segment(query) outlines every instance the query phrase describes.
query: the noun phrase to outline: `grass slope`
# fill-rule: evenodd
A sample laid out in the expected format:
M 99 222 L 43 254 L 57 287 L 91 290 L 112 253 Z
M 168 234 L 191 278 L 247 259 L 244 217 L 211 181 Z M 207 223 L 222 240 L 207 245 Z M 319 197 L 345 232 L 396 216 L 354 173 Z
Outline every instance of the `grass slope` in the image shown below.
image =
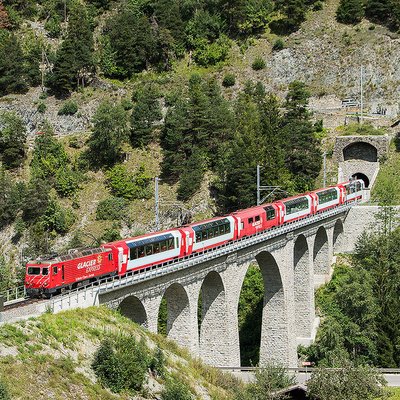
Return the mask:
M 98 383 L 91 367 L 93 356 L 101 340 L 114 334 L 133 335 L 138 339 L 144 338 L 148 347 L 153 349 L 157 346 L 165 353 L 167 370 L 182 381 L 187 383 L 197 398 L 224 400 L 233 398 L 233 389 L 241 386 L 231 375 L 224 374 L 212 368 L 205 366 L 198 360 L 191 358 L 186 350 L 181 349 L 174 343 L 158 335 L 153 335 L 143 330 L 128 319 L 104 307 L 93 307 L 84 310 L 80 309 L 56 314 L 45 314 L 38 318 L 12 324 L 0 326 L 0 381 L 4 382 L 13 398 L 22 399 L 127 399 L 133 397 L 127 393 L 116 396 Z M 149 375 L 147 385 L 140 395 L 142 399 L 151 399 L 162 390 L 164 382 Z

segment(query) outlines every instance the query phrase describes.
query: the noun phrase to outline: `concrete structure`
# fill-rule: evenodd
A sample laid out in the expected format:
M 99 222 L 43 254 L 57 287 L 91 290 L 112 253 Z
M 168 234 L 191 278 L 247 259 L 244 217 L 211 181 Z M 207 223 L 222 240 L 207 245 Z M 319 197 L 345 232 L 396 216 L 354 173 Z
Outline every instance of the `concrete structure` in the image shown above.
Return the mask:
M 372 187 L 379 170 L 379 161 L 387 156 L 390 141 L 390 137 L 386 135 L 377 136 L 340 136 L 336 138 L 333 156 L 338 163 L 338 182 L 346 181 L 353 177 L 363 179 L 367 188 Z
M 160 305 L 163 298 L 167 301 L 167 336 L 210 364 L 216 366 L 240 366 L 240 349 L 237 311 L 242 284 L 250 264 L 255 262 L 259 265 L 264 281 L 264 299 L 260 351 L 260 366 L 274 360 L 289 367 L 297 367 L 297 344 L 309 344 L 313 339 L 316 329 L 314 298 L 314 288 L 329 279 L 331 264 L 334 252 L 352 251 L 356 239 L 373 221 L 378 208 L 361 206 L 352 207 L 345 206 L 244 239 L 222 246 L 218 249 L 156 268 L 150 268 L 139 273 L 88 287 L 40 303 L 27 306 L 29 316 L 50 309 L 56 312 L 73 308 L 104 304 L 116 309 L 152 332 L 157 333 Z M 23 317 L 23 310 L 19 308 L 0 313 L 0 322 L 12 321 Z M 201 315 L 198 320 L 198 305 L 201 301 Z

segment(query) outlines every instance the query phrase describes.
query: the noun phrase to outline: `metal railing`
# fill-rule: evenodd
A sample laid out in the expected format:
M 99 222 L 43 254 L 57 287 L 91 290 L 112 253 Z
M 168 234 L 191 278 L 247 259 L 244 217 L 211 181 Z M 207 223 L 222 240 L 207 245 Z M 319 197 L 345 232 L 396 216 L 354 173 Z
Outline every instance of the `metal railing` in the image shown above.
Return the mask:
M 8 289 L 4 291 L 0 292 L 0 297 L 3 297 L 4 301 L 4 305 L 7 305 L 16 302 L 25 300 L 27 297 L 26 290 L 24 286 L 19 286 L 17 287 Z
M 242 238 L 226 243 L 215 248 L 197 252 L 187 256 L 145 268 L 141 270 L 131 271 L 122 276 L 107 277 L 92 283 L 53 297 L 52 302 L 54 308 L 55 302 L 62 304 L 67 297 L 66 303 L 71 304 L 71 298 L 75 296 L 78 302 L 79 293 L 83 293 L 85 300 L 89 290 L 92 297 L 94 292 L 97 294 L 102 294 L 113 291 L 125 286 L 129 286 L 141 282 L 197 265 L 205 262 L 237 251 L 242 249 L 288 233 L 300 228 L 320 221 L 341 213 L 345 212 L 358 203 L 353 201 L 352 203 L 341 205 L 332 209 L 308 216 L 292 222 L 257 233 L 251 236 Z M 270 246 L 281 247 L 282 243 L 278 242 Z

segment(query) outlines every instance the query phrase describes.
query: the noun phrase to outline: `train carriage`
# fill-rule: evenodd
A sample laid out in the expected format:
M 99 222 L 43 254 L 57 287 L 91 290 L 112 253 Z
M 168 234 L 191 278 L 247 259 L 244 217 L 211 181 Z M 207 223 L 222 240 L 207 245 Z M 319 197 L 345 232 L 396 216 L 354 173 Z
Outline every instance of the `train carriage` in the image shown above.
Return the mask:
M 215 218 L 188 225 L 181 228 L 186 238 L 186 253 L 190 254 L 193 252 L 203 251 L 218 246 L 236 238 L 237 234 L 236 221 L 234 217 L 230 216 Z
M 117 249 L 118 253 L 118 274 L 123 275 L 127 272 L 145 268 L 152 265 L 160 264 L 185 255 L 185 238 L 180 229 L 172 230 L 150 234 L 110 243 L 105 246 Z
M 332 208 L 344 203 L 344 191 L 337 186 L 331 186 L 333 187 L 326 188 L 311 192 L 310 194 L 313 198 L 314 202 L 314 208 L 313 213 L 320 212 L 324 211 L 330 208 Z
M 365 185 L 363 180 L 359 179 L 358 180 L 354 180 L 337 185 L 343 188 L 345 196 L 345 201 L 347 202 L 352 201 L 361 200 L 363 195 L 363 190 L 365 189 Z
M 314 210 L 314 204 L 313 197 L 309 194 L 296 196 L 274 202 L 280 207 L 282 213 L 280 223 L 285 223 L 294 221 L 309 215 L 313 214 Z

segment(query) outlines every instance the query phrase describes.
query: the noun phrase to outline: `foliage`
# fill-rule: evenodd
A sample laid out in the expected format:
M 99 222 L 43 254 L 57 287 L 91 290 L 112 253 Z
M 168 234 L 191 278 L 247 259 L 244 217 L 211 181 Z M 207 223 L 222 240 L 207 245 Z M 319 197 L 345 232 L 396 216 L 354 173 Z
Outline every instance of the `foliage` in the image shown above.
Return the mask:
M 281 400 L 286 398 L 284 394 L 275 393 L 281 389 L 283 389 L 294 384 L 295 384 L 295 376 L 289 376 L 286 368 L 278 365 L 268 365 L 256 371 L 256 381 L 248 385 L 244 391 L 236 396 L 236 400 Z
M 111 338 L 107 338 L 102 341 L 99 348 L 96 353 L 92 366 L 97 376 L 103 384 L 109 388 L 114 392 L 119 393 L 124 390 L 137 391 L 141 389 L 145 381 L 147 371 L 150 361 L 149 351 L 143 341 L 138 342 L 134 336 L 118 336 Z
M 164 353 L 158 346 L 155 350 L 153 355 L 151 359 L 149 367 L 153 374 L 157 377 L 165 378 L 166 376 L 166 368 L 165 363 L 166 361 Z
M 153 85 L 147 84 L 134 96 L 136 101 L 133 107 L 131 115 L 131 135 L 130 135 L 132 146 L 137 147 L 143 147 L 154 141 L 155 137 L 154 135 L 155 123 L 162 118 L 161 108 L 157 98 L 158 94 Z
M 23 54 L 18 40 L 15 34 L 7 31 L 0 29 L 0 97 L 10 93 L 25 93 L 28 88 L 26 82 L 24 67 L 21 61 L 23 58 Z
M 115 105 L 106 99 L 98 107 L 93 118 L 93 128 L 90 137 L 88 141 L 89 151 L 88 155 L 91 161 L 94 166 L 107 165 L 113 164 L 119 160 L 123 143 L 128 139 L 128 129 L 126 112 L 121 105 Z
M 252 69 L 256 71 L 261 70 L 265 68 L 266 64 L 263 58 L 259 56 L 257 56 L 254 60 L 252 64 Z
M 341 0 L 338 8 L 336 14 L 336 19 L 340 22 L 348 24 L 356 24 L 360 22 L 364 16 L 365 11 L 364 10 L 364 2 L 361 0 Z
M 394 0 L 367 0 L 366 3 L 365 13 L 367 18 L 374 22 L 384 25 L 394 31 L 398 30 L 400 26 L 400 5 L 398 1 Z
M 39 102 L 37 106 L 37 109 L 38 113 L 44 114 L 47 108 L 46 104 L 43 102 Z
M 192 400 L 193 396 L 188 385 L 183 382 L 173 378 L 171 378 L 166 381 L 165 387 L 161 394 L 161 400 Z
M 0 400 L 11 400 L 11 396 L 10 396 L 7 388 L 3 382 L 1 380 L 0 382 Z
M 284 49 L 285 47 L 285 42 L 280 38 L 278 38 L 274 43 L 273 47 L 271 48 L 275 51 L 279 51 Z
M 55 176 L 55 188 L 58 194 L 62 197 L 71 197 L 81 188 L 80 184 L 83 178 L 82 174 L 72 169 L 68 165 L 68 167 L 58 169 Z
M 79 4 L 72 8 L 69 17 L 68 29 L 67 34 L 58 51 L 49 83 L 55 94 L 59 96 L 65 96 L 77 89 L 80 85 L 84 86 L 89 79 L 89 74 L 93 72 L 94 68 L 93 53 L 93 36 L 86 9 L 83 5 Z
M 383 387 L 386 383 L 383 377 L 375 370 L 367 366 L 353 366 L 350 362 L 346 362 L 339 368 L 333 369 L 321 368 L 317 368 L 312 372 L 311 377 L 307 384 L 308 392 L 312 399 L 327 400 L 369 399 L 371 400 L 382 397 L 384 393 Z
M 17 183 L 13 180 L 11 176 L 2 168 L 0 170 L 0 183 L 2 190 L 0 196 L 0 227 L 4 227 L 4 226 L 13 222 L 17 215 L 21 207 L 23 200 L 24 188 L 23 184 Z
M 376 128 L 372 125 L 367 123 L 365 123 L 361 125 L 359 124 L 350 124 L 345 126 L 341 128 L 341 130 L 340 134 L 343 136 L 347 136 L 358 135 L 356 136 L 365 135 L 385 135 L 388 131 L 384 128 Z
M 25 157 L 26 128 L 21 118 L 16 114 L 12 112 L 4 112 L 0 114 L 0 147 L 1 161 L 6 168 L 15 168 L 21 165 Z
M 214 65 L 226 59 L 228 55 L 231 46 L 231 42 L 229 38 L 225 35 L 221 35 L 215 42 L 209 43 L 206 39 L 202 38 L 197 40 L 195 44 L 195 49 L 193 52 L 193 59 L 200 65 L 205 66 L 210 65 Z
M 368 364 L 380 367 L 393 367 L 399 364 L 400 354 L 397 345 L 400 336 L 398 308 L 400 304 L 397 296 L 399 277 L 399 261 L 398 247 L 400 243 L 400 229 L 393 229 L 392 222 L 394 218 L 389 208 L 384 208 L 375 226 L 375 230 L 363 235 L 357 244 L 353 260 L 354 267 L 346 266 L 336 266 L 331 282 L 318 292 L 317 305 L 326 317 L 318 333 L 316 342 L 308 350 L 309 359 L 325 366 L 332 366 L 339 360 L 349 359 L 357 365 L 362 364 Z
M 57 170 L 64 167 L 68 162 L 68 157 L 62 145 L 57 140 L 53 134 L 52 128 L 48 125 L 36 136 L 34 145 L 33 158 L 31 164 L 34 175 L 45 178 L 54 177 Z
M 259 347 L 261 339 L 262 314 L 264 295 L 264 284 L 259 266 L 251 265 L 244 279 L 239 300 L 238 315 L 240 344 L 241 350 L 241 365 L 246 366 L 257 365 L 259 361 Z
M 4 291 L 13 287 L 14 287 L 14 282 L 12 270 L 12 266 L 5 262 L 4 256 L 0 256 L 0 292 Z M 1 380 L 0 383 L 0 399 L 2 399 L 1 394 L 2 387 L 1 384 Z
M 45 229 L 50 232 L 54 232 L 59 234 L 63 234 L 67 233 L 70 227 L 74 221 L 74 217 L 71 211 L 67 210 L 63 207 L 60 204 L 55 198 L 50 199 L 46 209 L 45 210 L 41 220 Z
M 181 94 L 174 100 L 165 118 L 165 122 L 161 134 L 161 144 L 163 149 L 162 176 L 164 180 L 175 181 L 182 178 L 180 193 L 181 198 L 188 198 L 199 189 L 205 168 L 215 168 L 219 158 L 223 143 L 230 135 L 230 127 L 232 123 L 232 116 L 227 103 L 222 97 L 220 89 L 215 80 L 205 82 L 197 74 L 190 77 L 188 98 Z
M 107 183 L 114 196 L 124 198 L 128 200 L 136 198 L 150 198 L 151 194 L 150 183 L 151 179 L 146 172 L 143 165 L 141 165 L 135 174 L 129 173 L 122 164 L 117 164 L 106 173 Z
M 118 220 L 122 219 L 127 203 L 124 198 L 114 197 L 110 197 L 110 198 L 100 201 L 97 207 L 96 212 L 96 220 Z
M 221 84 L 225 87 L 230 87 L 235 85 L 236 81 L 235 75 L 232 73 L 226 73 Z
M 120 232 L 117 226 L 113 224 L 112 226 L 106 229 L 104 233 L 101 237 L 99 245 L 102 243 L 107 243 L 119 240 L 123 239 L 122 238 Z
M 78 106 L 76 102 L 70 99 L 64 102 L 58 112 L 58 115 L 74 115 L 78 110 Z
M 32 223 L 36 221 L 42 216 L 48 205 L 49 199 L 50 186 L 48 180 L 41 177 L 33 177 L 28 183 L 24 191 L 23 199 L 22 204 L 22 217 L 25 222 Z

